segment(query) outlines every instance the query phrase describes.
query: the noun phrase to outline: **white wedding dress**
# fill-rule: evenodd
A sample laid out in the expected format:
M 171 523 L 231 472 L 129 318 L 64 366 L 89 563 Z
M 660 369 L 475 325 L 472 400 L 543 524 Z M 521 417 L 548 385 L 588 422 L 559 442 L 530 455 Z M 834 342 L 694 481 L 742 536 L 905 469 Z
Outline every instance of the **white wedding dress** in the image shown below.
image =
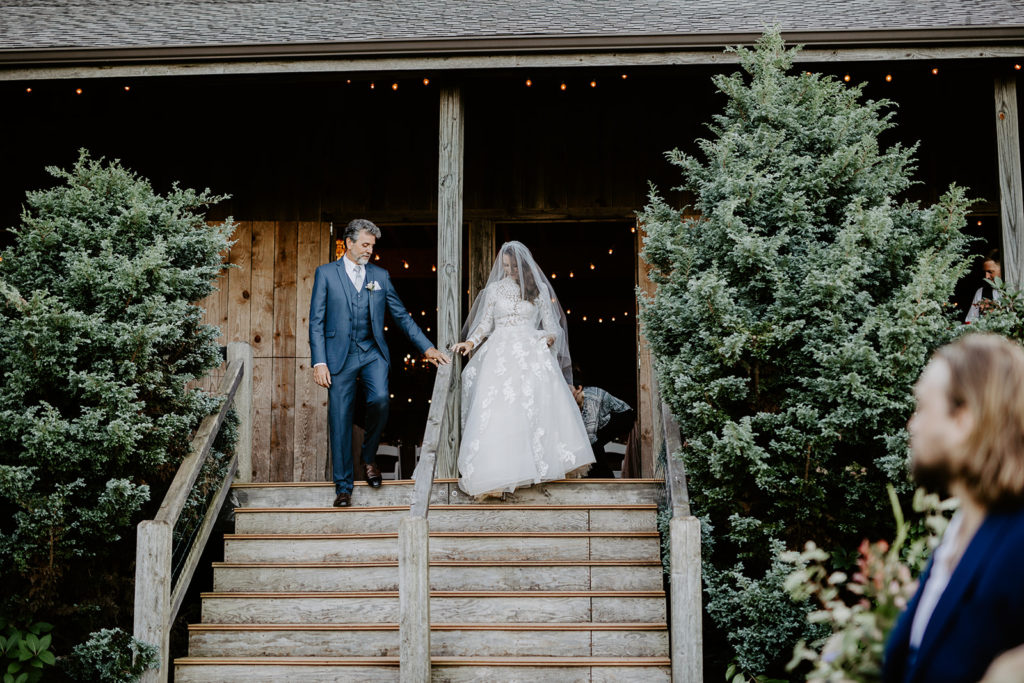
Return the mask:
M 512 492 L 515 488 L 584 474 L 595 461 L 579 408 L 545 337 L 562 334 L 553 310 L 542 297 L 532 302 L 522 299 L 519 284 L 511 278 L 504 278 L 486 288 L 480 295 L 486 297 L 480 322 L 469 337 L 477 350 L 462 373 L 462 439 L 458 460 L 461 489 L 471 496 Z

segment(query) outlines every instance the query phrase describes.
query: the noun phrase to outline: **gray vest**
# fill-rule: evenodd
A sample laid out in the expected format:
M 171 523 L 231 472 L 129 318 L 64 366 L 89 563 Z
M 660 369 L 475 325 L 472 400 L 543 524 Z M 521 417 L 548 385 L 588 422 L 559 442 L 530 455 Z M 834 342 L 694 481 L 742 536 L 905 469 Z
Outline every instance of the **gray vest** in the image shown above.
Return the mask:
M 353 288 L 350 292 L 355 292 L 351 302 L 353 323 L 351 334 L 351 343 L 357 346 L 364 351 L 370 350 L 375 344 L 372 331 L 369 306 L 370 302 L 370 295 L 365 286 L 356 291 L 348 278 L 346 273 L 345 278 Z

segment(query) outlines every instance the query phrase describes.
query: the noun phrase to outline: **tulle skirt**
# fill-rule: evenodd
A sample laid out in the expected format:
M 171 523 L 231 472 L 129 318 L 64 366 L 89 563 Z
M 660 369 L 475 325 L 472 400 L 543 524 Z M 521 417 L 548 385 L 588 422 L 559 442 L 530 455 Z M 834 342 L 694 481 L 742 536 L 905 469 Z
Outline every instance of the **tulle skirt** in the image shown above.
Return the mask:
M 461 490 L 473 496 L 510 492 L 520 487 L 584 474 L 595 461 L 578 406 L 541 331 L 530 326 L 497 328 L 467 363 L 462 376 L 462 440 L 458 460 Z

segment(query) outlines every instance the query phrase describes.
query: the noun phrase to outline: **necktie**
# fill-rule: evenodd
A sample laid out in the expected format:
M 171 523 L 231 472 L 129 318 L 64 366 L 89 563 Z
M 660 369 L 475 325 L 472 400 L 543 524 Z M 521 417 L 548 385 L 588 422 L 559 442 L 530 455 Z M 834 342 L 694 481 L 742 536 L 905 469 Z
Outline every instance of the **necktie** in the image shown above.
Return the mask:
M 354 272 L 354 283 L 357 290 L 360 290 L 362 287 L 364 279 L 363 266 L 356 264 Z

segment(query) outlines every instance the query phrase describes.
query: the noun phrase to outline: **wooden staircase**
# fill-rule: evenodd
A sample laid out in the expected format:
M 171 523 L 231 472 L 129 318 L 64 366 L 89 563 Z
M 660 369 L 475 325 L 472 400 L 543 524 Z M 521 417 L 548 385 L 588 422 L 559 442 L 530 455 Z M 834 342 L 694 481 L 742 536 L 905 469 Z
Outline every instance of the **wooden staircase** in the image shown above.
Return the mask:
M 580 480 L 555 482 L 520 490 L 503 500 L 477 504 L 458 490 L 456 480 L 437 480 L 431 493 L 429 524 L 432 679 L 436 681 L 670 681 L 671 669 L 655 501 L 664 485 L 657 480 Z M 233 487 L 241 506 L 236 511 L 236 532 L 225 538 L 225 562 L 215 564 L 213 592 L 203 594 L 202 623 L 190 626 L 189 656 L 175 661 L 176 682 L 291 681 L 399 681 L 398 522 L 410 513 L 411 481 L 385 482 L 377 491 L 357 483 L 351 508 L 331 508 L 333 484 L 241 484 Z

